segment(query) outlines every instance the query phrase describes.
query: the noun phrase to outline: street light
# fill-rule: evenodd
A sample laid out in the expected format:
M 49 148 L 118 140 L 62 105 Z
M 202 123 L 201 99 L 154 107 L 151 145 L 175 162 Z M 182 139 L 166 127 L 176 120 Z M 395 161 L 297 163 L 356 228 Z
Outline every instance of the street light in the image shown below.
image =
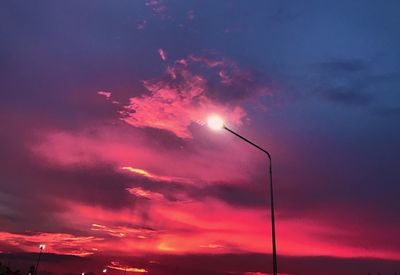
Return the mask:
M 107 269 L 105 268 L 101 271 L 104 273 L 108 272 L 107 271 Z
M 267 155 L 269 162 L 269 176 L 270 198 L 271 217 L 272 235 L 272 243 L 273 265 L 273 275 L 277 275 L 277 258 L 276 247 L 275 226 L 274 203 L 273 195 L 272 174 L 272 161 L 271 154 L 266 150 L 247 139 L 230 129 L 225 125 L 223 119 L 217 115 L 213 115 L 208 118 L 208 126 L 214 130 L 219 130 L 224 129 L 233 134 L 244 141 L 260 150 Z
M 39 247 L 40 250 L 38 258 L 35 269 L 34 274 L 36 275 L 37 273 L 38 268 L 40 261 L 42 252 L 45 248 L 45 244 L 40 244 Z

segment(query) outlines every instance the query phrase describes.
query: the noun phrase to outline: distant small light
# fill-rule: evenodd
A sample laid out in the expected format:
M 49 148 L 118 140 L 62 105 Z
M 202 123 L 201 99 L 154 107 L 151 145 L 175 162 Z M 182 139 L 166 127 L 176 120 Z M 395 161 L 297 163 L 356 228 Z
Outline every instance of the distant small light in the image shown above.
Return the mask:
M 224 126 L 224 122 L 222 118 L 218 116 L 214 115 L 213 115 L 209 117 L 207 122 L 209 127 L 214 130 L 219 130 L 223 128 Z
M 85 275 L 85 273 L 83 271 L 81 275 Z
M 103 269 L 103 273 L 106 273 L 107 271 L 107 269 Z
M 40 244 L 39 247 L 40 250 L 44 250 L 45 248 L 45 244 Z

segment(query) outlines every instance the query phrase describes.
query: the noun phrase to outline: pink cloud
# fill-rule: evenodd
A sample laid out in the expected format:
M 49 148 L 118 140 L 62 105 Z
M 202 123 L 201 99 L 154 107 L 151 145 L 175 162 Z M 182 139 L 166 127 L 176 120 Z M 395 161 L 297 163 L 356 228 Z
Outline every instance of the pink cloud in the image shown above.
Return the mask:
M 110 99 L 111 96 L 111 92 L 103 91 L 98 91 L 97 94 L 98 94 L 105 97 L 106 99 Z
M 158 51 L 160 56 L 163 61 L 166 61 L 167 57 L 167 56 L 166 52 L 162 49 L 160 48 Z
M 164 77 L 143 81 L 143 86 L 146 92 L 140 96 L 131 97 L 128 104 L 121 107 L 121 120 L 134 127 L 150 127 L 170 131 L 180 138 L 185 139 L 194 138 L 189 127 L 194 124 L 204 124 L 209 114 L 218 114 L 223 117 L 230 126 L 240 126 L 247 117 L 247 113 L 243 106 L 248 97 L 256 97 L 260 95 L 271 95 L 269 89 L 253 80 L 250 72 L 240 69 L 236 63 L 228 59 L 190 55 L 186 58 L 179 59 L 167 66 Z M 167 57 L 166 53 L 161 47 L 158 51 L 161 59 L 165 61 Z M 97 92 L 109 99 L 111 95 L 109 92 Z M 215 76 L 215 80 L 208 78 L 210 74 Z M 238 98 L 233 102 L 232 98 Z M 216 88 L 218 90 L 216 97 Z
M 236 68 L 236 65 L 232 62 L 227 62 L 227 60 L 210 58 L 201 56 L 189 55 L 186 63 L 190 62 L 194 62 L 202 64 L 210 68 L 225 66 L 230 65 L 228 66 L 234 65 Z
M 152 11 L 156 14 L 164 15 L 166 10 L 166 6 L 164 4 L 162 0 L 148 0 L 145 2 L 145 6 L 149 7 Z
M 251 168 L 251 164 L 259 161 L 257 154 L 245 147 L 237 146 L 237 140 L 225 133 L 214 133 L 205 127 L 200 129 L 206 136 L 202 138 L 204 141 L 213 140 L 213 145 L 211 149 L 208 142 L 196 144 L 189 150 L 183 150 L 179 148 L 161 149 L 153 144 L 158 140 L 150 140 L 138 129 L 133 129 L 128 136 L 125 128 L 105 126 L 71 132 L 65 131 L 42 131 L 37 137 L 37 141 L 30 149 L 41 165 L 48 166 L 62 166 L 71 169 L 75 167 L 94 167 L 106 163 L 115 167 L 115 172 L 131 174 L 133 176 L 145 177 L 155 180 L 167 182 L 177 182 L 187 184 L 200 184 L 211 181 L 229 181 L 238 182 L 247 178 L 245 171 Z M 148 174 L 140 174 L 131 170 L 122 170 L 121 166 L 144 171 Z M 242 158 L 229 159 L 232 154 L 239 154 Z
M 147 20 L 143 20 L 139 22 L 138 22 L 136 26 L 137 31 L 138 30 L 142 30 L 146 27 L 147 23 Z
M 213 99 L 208 96 L 208 80 L 200 74 L 195 74 L 191 72 L 187 66 L 188 63 L 195 62 L 204 64 L 210 68 L 226 64 L 221 60 L 214 60 L 191 56 L 187 59 L 177 61 L 173 67 L 167 67 L 167 74 L 172 78 L 165 80 L 152 80 L 144 81 L 144 86 L 148 93 L 139 97 L 131 97 L 129 105 L 125 105 L 122 120 L 135 127 L 151 127 L 171 131 L 177 136 L 184 139 L 193 137 L 188 127 L 194 123 L 204 123 L 208 116 L 214 113 L 223 116 L 230 125 L 240 125 L 246 116 L 245 110 L 238 104 L 234 105 L 224 104 Z M 165 52 L 160 49 L 160 57 L 165 60 Z M 228 77 L 225 73 L 222 82 L 228 83 Z
M 186 15 L 186 16 L 188 20 L 193 20 L 195 17 L 194 10 L 189 10 Z

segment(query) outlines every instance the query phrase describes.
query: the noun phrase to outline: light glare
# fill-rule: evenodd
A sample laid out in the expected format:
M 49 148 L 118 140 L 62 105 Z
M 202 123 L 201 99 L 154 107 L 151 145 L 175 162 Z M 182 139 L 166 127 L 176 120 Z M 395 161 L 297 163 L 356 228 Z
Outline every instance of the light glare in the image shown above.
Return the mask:
M 40 250 L 44 250 L 45 248 L 45 244 L 40 244 L 39 247 Z
M 214 115 L 213 115 L 208 118 L 208 125 L 211 129 L 215 130 L 219 130 L 223 128 L 224 126 L 224 122 L 221 117 Z

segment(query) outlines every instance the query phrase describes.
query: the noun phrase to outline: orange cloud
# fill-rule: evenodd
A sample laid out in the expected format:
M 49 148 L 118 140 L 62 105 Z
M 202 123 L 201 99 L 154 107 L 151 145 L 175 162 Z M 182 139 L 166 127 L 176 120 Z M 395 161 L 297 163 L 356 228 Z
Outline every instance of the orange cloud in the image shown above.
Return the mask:
M 120 169 L 128 171 L 141 176 L 149 178 L 156 181 L 174 182 L 185 183 L 192 183 L 192 180 L 186 178 L 169 176 L 162 176 L 153 174 L 145 170 L 128 166 L 124 166 Z
M 143 268 L 132 267 L 127 265 L 124 265 L 117 261 L 112 261 L 107 267 L 111 269 L 124 271 L 129 272 L 141 273 L 145 273 L 149 272 L 145 269 Z
M 137 197 L 140 197 L 153 200 L 160 200 L 164 198 L 164 197 L 162 194 L 145 190 L 139 187 L 135 187 L 133 188 L 127 188 L 126 190 L 131 194 Z

